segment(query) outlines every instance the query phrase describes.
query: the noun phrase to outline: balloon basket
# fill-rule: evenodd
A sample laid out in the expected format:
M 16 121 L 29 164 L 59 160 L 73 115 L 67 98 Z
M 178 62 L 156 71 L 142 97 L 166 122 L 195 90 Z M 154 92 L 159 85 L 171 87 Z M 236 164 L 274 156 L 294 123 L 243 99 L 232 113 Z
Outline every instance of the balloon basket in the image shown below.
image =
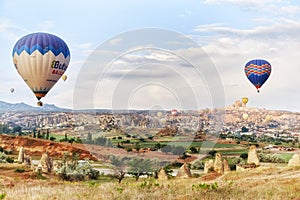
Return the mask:
M 43 103 L 40 101 L 38 101 L 37 104 L 39 106 L 43 106 Z

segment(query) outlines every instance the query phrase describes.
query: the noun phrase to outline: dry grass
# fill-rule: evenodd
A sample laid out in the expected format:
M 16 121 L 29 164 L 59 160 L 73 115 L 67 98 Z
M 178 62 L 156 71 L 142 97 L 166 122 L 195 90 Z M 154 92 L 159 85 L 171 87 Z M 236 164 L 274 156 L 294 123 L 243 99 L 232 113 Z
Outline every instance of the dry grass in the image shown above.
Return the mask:
M 130 178 L 127 178 L 119 185 L 116 180 L 106 181 L 83 182 L 75 183 L 59 181 L 54 177 L 50 177 L 46 180 L 30 179 L 32 180 L 25 180 L 15 177 L 6 178 L 2 174 L 1 178 L 3 181 L 6 179 L 14 182 L 12 187 L 5 185 L 0 186 L 0 195 L 5 194 L 5 199 L 46 199 L 72 200 L 91 199 L 106 199 L 130 199 L 149 200 L 164 199 L 168 200 L 179 199 L 254 199 L 300 199 L 300 168 L 286 168 L 271 167 L 269 168 L 259 168 L 251 171 L 240 173 L 234 171 L 222 176 L 216 176 L 216 180 L 203 180 L 206 178 L 176 179 L 172 179 L 164 182 L 153 179 L 142 179 L 137 182 Z M 193 185 L 198 185 L 201 183 L 213 184 L 217 181 L 218 187 L 213 189 L 209 188 L 193 187 Z

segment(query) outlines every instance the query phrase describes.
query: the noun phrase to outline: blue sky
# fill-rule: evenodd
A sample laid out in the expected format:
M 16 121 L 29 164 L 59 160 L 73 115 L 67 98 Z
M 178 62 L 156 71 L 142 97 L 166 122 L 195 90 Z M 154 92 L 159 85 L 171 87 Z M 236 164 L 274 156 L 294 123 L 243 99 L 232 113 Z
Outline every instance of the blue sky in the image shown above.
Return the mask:
M 24 102 L 32 105 L 36 105 L 36 99 L 14 68 L 11 56 L 12 49 L 16 41 L 23 36 L 32 32 L 42 31 L 52 33 L 62 38 L 69 46 L 71 53 L 71 62 L 67 71 L 68 78 L 66 82 L 59 81 L 52 89 L 43 100 L 44 103 L 52 103 L 59 106 L 72 108 L 77 77 L 90 53 L 97 49 L 103 43 L 118 35 L 137 29 L 153 27 L 175 31 L 192 39 L 207 53 L 218 71 L 224 85 L 225 104 L 229 105 L 244 96 L 250 97 L 249 106 L 270 109 L 300 111 L 300 102 L 298 68 L 300 64 L 300 2 L 295 0 L 234 0 L 154 1 L 135 0 L 125 1 L 94 1 L 90 0 L 82 1 L 42 1 L 1 0 L 0 5 L 0 57 L 2 61 L 0 70 L 0 100 L 11 102 Z M 172 103 L 168 106 L 166 102 L 172 101 L 172 95 L 167 95 L 165 90 L 156 85 L 151 88 L 147 87 L 132 94 L 132 106 L 136 101 L 136 108 L 149 108 L 157 106 L 167 109 L 181 106 Z M 273 70 L 269 79 L 263 87 L 260 94 L 257 94 L 255 89 L 248 81 L 243 72 L 244 63 L 254 58 L 265 58 L 272 64 Z M 103 82 L 103 88 L 98 87 L 99 91 L 95 91 L 95 106 L 107 108 L 114 97 L 113 90 L 120 83 L 120 79 L 111 79 Z M 134 53 L 128 54 L 114 63 L 116 69 L 128 70 L 133 62 L 130 58 L 143 55 L 144 61 L 151 57 L 160 58 L 157 65 L 167 65 L 166 60 L 162 63 L 162 58 L 170 58 L 170 55 L 155 51 L 138 54 Z M 199 107 L 211 107 L 210 91 L 198 95 Z M 159 97 L 154 105 L 150 105 L 154 100 L 144 96 L 152 92 L 153 96 Z M 156 74 L 164 74 L 165 67 L 155 67 Z M 124 83 L 133 84 L 132 72 Z M 110 69 L 110 75 L 121 71 Z M 15 92 L 11 94 L 10 87 L 15 88 Z M 165 76 L 165 81 L 174 81 Z M 203 91 L 201 86 L 194 91 Z M 180 61 L 178 65 L 184 65 Z M 188 102 L 189 97 L 185 97 Z M 208 79 L 213 77 L 204 77 Z

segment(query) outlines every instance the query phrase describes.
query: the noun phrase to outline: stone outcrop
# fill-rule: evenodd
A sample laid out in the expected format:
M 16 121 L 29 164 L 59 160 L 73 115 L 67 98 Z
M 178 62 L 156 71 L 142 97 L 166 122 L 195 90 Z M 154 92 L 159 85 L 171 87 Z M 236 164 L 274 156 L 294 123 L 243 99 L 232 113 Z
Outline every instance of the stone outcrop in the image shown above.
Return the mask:
M 256 166 L 253 162 L 252 164 L 237 165 L 236 166 L 236 171 L 238 172 L 247 171 L 253 169 L 257 167 L 257 164 Z
M 43 154 L 42 155 L 40 162 L 38 166 L 39 172 L 41 169 L 41 172 L 46 173 L 51 173 L 53 168 L 53 164 L 51 158 L 49 156 L 48 152 L 47 152 Z
M 18 161 L 19 163 L 23 163 L 24 161 L 25 156 L 24 149 L 23 147 L 20 147 L 18 157 Z
M 224 173 L 224 169 L 223 164 L 222 157 L 220 153 L 216 153 L 215 157 L 214 166 L 214 171 L 218 173 L 222 174 Z
M 231 171 L 229 164 L 227 159 L 225 159 L 223 160 L 223 164 L 224 174 L 225 174 Z
M 210 160 L 205 161 L 204 169 L 204 173 L 209 173 L 207 172 L 213 171 L 214 167 L 214 162 L 211 158 Z
M 300 166 L 300 155 L 296 153 L 295 153 L 291 159 L 289 160 L 288 165 L 289 166 Z
M 168 180 L 168 176 L 164 169 L 163 168 L 161 169 L 160 170 L 158 174 L 158 180 Z
M 191 172 L 186 163 L 184 163 L 180 168 L 177 173 L 176 178 L 188 178 L 192 177 L 192 176 Z
M 260 164 L 260 163 L 256 149 L 256 146 L 254 145 L 252 145 L 249 150 L 248 155 L 247 164 L 256 164 L 254 165 L 259 166 Z
M 215 160 L 210 159 L 210 160 L 205 161 L 204 169 L 204 173 L 215 172 L 219 173 L 220 174 L 228 173 L 230 170 L 231 172 L 230 167 L 227 159 L 223 159 L 221 154 L 220 153 L 216 153 L 215 158 Z

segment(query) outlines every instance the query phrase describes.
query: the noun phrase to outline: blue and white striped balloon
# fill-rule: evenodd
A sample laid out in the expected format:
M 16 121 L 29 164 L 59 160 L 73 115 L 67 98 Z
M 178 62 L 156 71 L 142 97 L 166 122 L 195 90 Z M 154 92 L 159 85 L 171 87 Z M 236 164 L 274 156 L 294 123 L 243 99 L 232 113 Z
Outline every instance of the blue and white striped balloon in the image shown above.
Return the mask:
M 54 35 L 47 33 L 43 33 L 39 32 L 27 35 L 18 40 L 13 49 L 12 55 L 13 57 L 13 62 L 18 72 L 23 79 L 33 92 L 39 101 L 43 97 L 44 97 L 60 78 L 64 73 L 68 67 L 70 60 L 70 52 L 68 47 L 64 41 L 58 37 Z

